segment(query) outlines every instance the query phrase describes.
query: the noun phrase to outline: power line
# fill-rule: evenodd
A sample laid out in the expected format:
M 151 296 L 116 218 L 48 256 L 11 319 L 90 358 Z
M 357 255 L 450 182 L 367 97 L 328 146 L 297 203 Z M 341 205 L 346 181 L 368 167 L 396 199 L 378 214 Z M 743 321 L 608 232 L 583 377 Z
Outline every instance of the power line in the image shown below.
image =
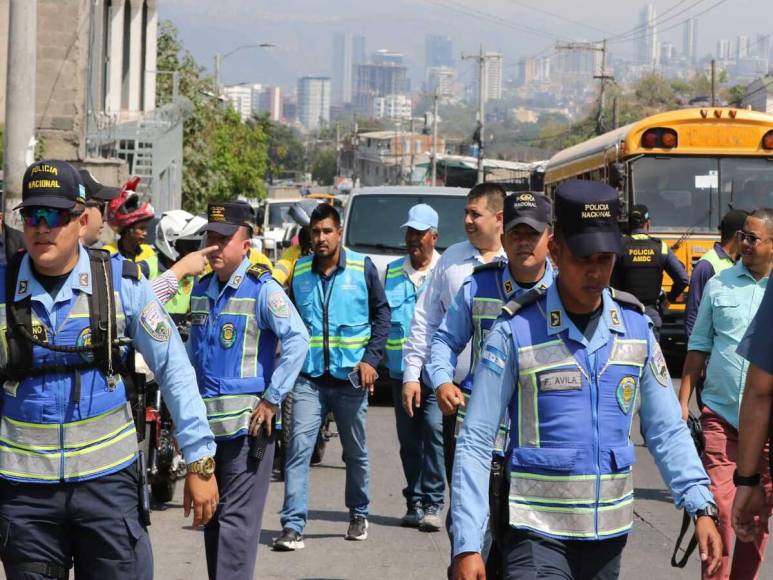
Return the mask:
M 605 34 L 609 34 L 609 31 L 602 29 L 590 24 L 575 20 L 554 12 L 549 11 L 539 7 L 534 6 L 518 0 L 509 0 L 510 3 L 515 4 L 524 8 L 548 15 L 554 18 L 573 24 L 601 32 Z
M 689 0 L 679 0 L 676 4 L 667 9 L 654 19 L 652 26 L 657 26 L 668 20 L 705 1 L 706 0 L 698 0 L 680 12 L 675 15 L 669 16 L 667 15 L 687 2 Z M 644 24 L 640 24 L 627 31 L 608 38 L 607 40 L 610 41 L 622 39 L 631 35 L 640 33 L 650 27 L 650 23 L 646 23 Z

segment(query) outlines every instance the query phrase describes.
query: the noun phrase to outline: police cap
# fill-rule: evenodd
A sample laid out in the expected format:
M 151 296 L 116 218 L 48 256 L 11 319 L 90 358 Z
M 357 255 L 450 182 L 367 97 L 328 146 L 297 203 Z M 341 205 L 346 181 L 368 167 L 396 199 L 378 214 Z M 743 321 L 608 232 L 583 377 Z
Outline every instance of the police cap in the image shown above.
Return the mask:
M 519 224 L 528 225 L 536 231 L 542 233 L 552 220 L 552 205 L 550 199 L 542 193 L 530 192 L 518 192 L 510 194 L 505 198 L 503 217 L 505 233 Z
M 556 190 L 555 199 L 556 228 L 567 244 L 572 254 L 578 257 L 585 257 L 597 253 L 611 252 L 621 254 L 622 248 L 618 222 L 620 204 L 617 191 L 605 183 L 585 180 L 572 180 L 560 184 Z
M 642 204 L 635 204 L 632 208 L 629 214 L 629 226 L 633 228 L 643 226 L 650 218 L 649 211 L 646 205 Z
M 42 207 L 60 209 L 73 209 L 77 203 L 86 203 L 86 190 L 80 175 L 76 169 L 66 162 L 57 160 L 47 160 L 34 163 L 27 168 L 23 176 L 22 191 L 22 203 L 13 209 L 28 207 Z
M 246 227 L 252 232 L 253 211 L 250 205 L 244 201 L 224 201 L 209 204 L 207 213 L 208 223 L 203 227 L 203 231 L 211 231 L 226 237 L 231 237 L 242 226 Z

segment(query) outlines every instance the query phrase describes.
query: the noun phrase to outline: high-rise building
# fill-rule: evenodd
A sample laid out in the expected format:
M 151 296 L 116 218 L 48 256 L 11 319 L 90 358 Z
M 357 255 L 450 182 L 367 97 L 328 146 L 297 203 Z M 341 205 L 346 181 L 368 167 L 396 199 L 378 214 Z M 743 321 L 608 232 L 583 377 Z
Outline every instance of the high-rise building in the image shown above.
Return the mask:
M 656 17 L 656 11 L 653 4 L 646 4 L 642 9 L 640 13 L 639 24 L 634 37 L 636 45 L 636 53 L 638 61 L 642 64 L 657 66 L 659 57 L 657 28 Z
M 313 76 L 299 78 L 297 88 L 297 112 L 300 123 L 309 130 L 315 130 L 328 123 L 330 118 L 331 96 L 331 81 L 329 77 Z
M 742 59 L 750 56 L 749 51 L 750 45 L 749 41 L 749 37 L 745 35 L 740 35 L 737 40 L 736 45 L 736 60 Z
M 404 58 L 402 53 L 385 49 L 381 49 L 371 54 L 371 62 L 375 64 L 385 65 L 402 66 Z
M 693 63 L 697 60 L 697 20 L 694 18 L 690 18 L 684 22 L 682 52 L 684 57 L 688 62 Z
M 427 90 L 430 94 L 434 94 L 436 90 L 441 101 L 448 101 L 453 100 L 456 96 L 457 71 L 453 68 L 445 66 L 427 68 Z
M 519 60 L 518 65 L 518 86 L 526 86 L 538 79 L 540 71 L 540 63 L 538 59 L 532 57 Z
M 390 58 L 395 63 L 391 56 L 381 53 L 380 56 L 387 59 L 387 62 L 354 65 L 354 83 L 352 101 L 356 112 L 363 115 L 373 115 L 373 100 L 377 97 L 381 97 L 389 95 L 407 94 L 409 90 L 409 85 L 407 77 L 407 68 L 403 66 L 389 63 Z
M 731 56 L 731 44 L 730 40 L 726 39 L 720 39 L 717 41 L 716 58 L 722 61 L 726 61 L 730 60 Z
M 332 102 L 337 105 L 345 103 L 351 102 L 352 76 L 353 64 L 353 41 L 351 33 L 343 32 L 335 33 L 333 38 L 332 71 Z
M 227 100 L 240 116 L 242 121 L 246 121 L 252 116 L 253 110 L 253 95 L 254 87 L 249 85 L 232 85 L 223 87 L 223 97 Z M 259 91 L 260 85 L 256 85 Z
M 377 119 L 402 120 L 410 120 L 412 113 L 412 104 L 410 98 L 405 95 L 388 95 L 384 97 L 378 97 L 374 99 L 374 109 L 373 116 Z
M 502 82 L 503 60 L 501 53 L 490 52 L 486 52 L 483 70 L 483 80 L 484 84 L 483 91 L 484 97 L 484 102 L 491 100 L 498 100 L 502 98 Z
M 425 36 L 425 64 L 426 68 L 439 67 L 450 67 L 454 66 L 453 49 L 453 44 L 451 39 L 446 36 L 429 34 Z
M 755 45 L 755 50 L 756 56 L 766 59 L 770 59 L 771 37 L 770 32 L 765 34 L 758 34 L 757 39 Z
M 282 97 L 281 88 L 277 86 L 267 86 L 259 93 L 257 107 L 257 112 L 267 114 L 270 120 L 277 122 L 282 120 Z
M 676 51 L 675 47 L 672 43 L 668 42 L 661 42 L 659 45 L 659 63 L 662 64 L 667 65 L 672 63 L 674 59 Z
M 354 34 L 352 38 L 352 61 L 353 65 L 364 64 L 367 62 L 366 39 L 363 35 Z

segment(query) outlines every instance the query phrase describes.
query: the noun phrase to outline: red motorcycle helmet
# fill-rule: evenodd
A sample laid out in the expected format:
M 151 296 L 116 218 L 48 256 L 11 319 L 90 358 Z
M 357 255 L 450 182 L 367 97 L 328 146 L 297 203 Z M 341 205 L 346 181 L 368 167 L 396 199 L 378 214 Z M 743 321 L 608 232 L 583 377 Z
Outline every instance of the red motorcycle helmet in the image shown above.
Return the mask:
M 154 210 L 150 203 L 140 201 L 140 197 L 136 192 L 136 188 L 140 181 L 140 177 L 132 177 L 124 185 L 120 194 L 108 203 L 106 214 L 108 224 L 120 232 L 136 223 L 154 218 Z

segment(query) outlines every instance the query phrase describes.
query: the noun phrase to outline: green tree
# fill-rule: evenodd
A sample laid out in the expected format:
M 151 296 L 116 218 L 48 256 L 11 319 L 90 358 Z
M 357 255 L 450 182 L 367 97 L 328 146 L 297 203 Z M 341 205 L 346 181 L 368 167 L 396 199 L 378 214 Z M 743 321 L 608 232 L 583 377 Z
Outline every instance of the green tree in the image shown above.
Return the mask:
M 337 157 L 335 149 L 326 148 L 318 151 L 315 156 L 312 166 L 312 180 L 321 185 L 333 185 L 336 174 L 337 164 Z
M 286 172 L 297 171 L 303 171 L 305 164 L 305 148 L 296 129 L 271 121 L 266 114 L 255 118 L 254 122 L 259 125 L 266 136 L 268 162 L 267 171 L 267 178 L 270 183 L 279 178 Z
M 263 180 L 268 166 L 266 135 L 262 123 L 243 123 L 233 109 L 221 103 L 215 83 L 184 47 L 173 24 L 164 20 L 159 26 L 157 70 L 176 72 L 179 95 L 187 100 L 190 116 L 186 119 L 183 130 L 183 208 L 196 214 L 204 211 L 208 202 L 217 199 L 231 199 L 241 194 L 250 197 L 261 198 L 266 196 L 266 187 Z M 157 80 L 157 102 L 162 105 L 171 101 L 175 75 L 159 74 Z

